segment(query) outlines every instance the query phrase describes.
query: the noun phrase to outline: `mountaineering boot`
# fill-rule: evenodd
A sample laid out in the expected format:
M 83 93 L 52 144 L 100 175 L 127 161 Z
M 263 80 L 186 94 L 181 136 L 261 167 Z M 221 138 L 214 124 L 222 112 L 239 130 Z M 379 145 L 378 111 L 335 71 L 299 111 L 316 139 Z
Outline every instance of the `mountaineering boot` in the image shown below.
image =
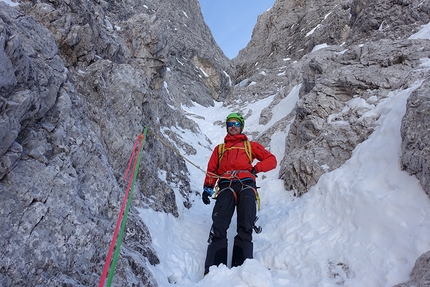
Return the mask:
M 223 264 L 227 265 L 227 240 L 218 240 L 220 241 L 213 242 L 208 246 L 206 258 L 205 263 L 205 268 L 204 275 L 206 275 L 209 271 L 209 267 L 214 265 L 219 266 L 217 265 Z
M 244 242 L 240 240 L 236 239 L 233 248 L 232 263 L 232 267 L 234 267 L 241 266 L 246 259 L 252 259 L 253 257 L 253 243 L 251 242 Z

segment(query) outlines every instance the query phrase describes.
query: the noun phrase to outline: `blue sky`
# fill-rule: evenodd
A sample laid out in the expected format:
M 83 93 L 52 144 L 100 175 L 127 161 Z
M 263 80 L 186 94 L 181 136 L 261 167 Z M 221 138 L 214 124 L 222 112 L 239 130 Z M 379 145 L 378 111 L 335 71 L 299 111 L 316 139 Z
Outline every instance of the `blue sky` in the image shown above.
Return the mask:
M 238 52 L 246 46 L 251 39 L 252 31 L 256 23 L 258 15 L 263 13 L 273 6 L 275 0 L 199 0 L 203 16 L 207 25 L 209 26 L 216 41 L 227 57 L 231 59 L 237 56 Z

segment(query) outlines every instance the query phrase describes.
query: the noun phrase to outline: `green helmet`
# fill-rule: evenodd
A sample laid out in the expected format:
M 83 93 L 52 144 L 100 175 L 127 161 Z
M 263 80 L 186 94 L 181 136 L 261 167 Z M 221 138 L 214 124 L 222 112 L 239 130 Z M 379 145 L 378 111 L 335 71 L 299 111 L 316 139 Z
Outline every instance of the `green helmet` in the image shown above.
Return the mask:
M 226 120 L 226 124 L 230 119 L 234 119 L 233 118 L 238 120 L 241 124 L 241 131 L 243 130 L 245 122 L 243 116 L 239 113 L 231 113 L 227 116 Z

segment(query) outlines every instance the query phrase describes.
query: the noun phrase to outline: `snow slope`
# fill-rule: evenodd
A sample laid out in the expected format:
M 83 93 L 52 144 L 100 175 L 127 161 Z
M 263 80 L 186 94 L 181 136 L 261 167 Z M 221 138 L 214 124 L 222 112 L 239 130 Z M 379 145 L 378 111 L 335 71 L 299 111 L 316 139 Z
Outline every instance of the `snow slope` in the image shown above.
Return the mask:
M 178 189 L 176 195 L 180 214 L 178 218 L 148 209 L 140 209 L 141 216 L 153 236 L 153 246 L 162 261 L 151 269 L 160 286 L 203 286 L 207 287 L 224 286 L 287 287 L 372 286 L 390 286 L 407 281 L 417 258 L 430 249 L 428 238 L 430 231 L 430 200 L 421 187 L 418 180 L 400 169 L 399 161 L 401 144 L 400 131 L 401 120 L 405 112 L 407 99 L 413 90 L 420 86 L 422 82 L 418 82 L 408 89 L 394 91 L 371 111 L 372 115 L 380 115 L 378 127 L 368 139 L 356 147 L 351 158 L 343 166 L 322 176 L 317 184 L 307 193 L 299 198 L 292 197 L 292 191 L 285 191 L 282 181 L 278 179 L 279 168 L 259 176 L 257 184 L 260 188 L 261 204 L 258 223 L 263 229 L 262 234 L 254 234 L 254 259 L 246 260 L 242 266 L 231 268 L 223 265 L 211 268 L 207 276 L 202 276 L 213 205 L 205 206 L 199 196 L 194 195 L 192 209 L 184 209 Z M 224 127 L 213 123 L 223 122 L 228 113 L 236 111 L 235 107 L 225 107 L 220 103 L 208 109 L 197 105 L 183 108 L 198 125 L 201 133 L 197 135 L 181 130 L 179 134 L 196 148 L 197 154 L 187 158 L 204 170 L 215 145 L 223 141 L 226 132 Z M 248 105 L 243 114 L 252 109 L 252 115 L 246 119 L 245 132 L 265 131 L 293 108 L 298 98 L 298 86 L 273 109 L 273 119 L 263 127 L 258 122 L 260 111 L 271 103 L 273 96 Z M 289 129 L 289 124 L 286 130 L 276 132 L 272 137 L 269 149 L 281 160 L 284 154 L 285 138 Z M 201 192 L 204 174 L 188 162 L 192 189 Z M 430 24 L 410 38 L 430 38 Z M 230 243 L 235 235 L 235 216 L 228 232 Z M 422 69 L 430 69 L 424 58 Z
M 417 258 L 430 249 L 430 243 L 427 239 L 430 232 L 430 200 L 422 189 L 417 179 L 400 170 L 399 159 L 401 141 L 400 134 L 401 119 L 405 112 L 406 101 L 411 92 L 419 86 L 420 82 L 408 89 L 392 92 L 386 100 L 376 106 L 373 112 L 381 115 L 378 128 L 369 138 L 355 149 L 351 158 L 341 167 L 322 176 L 317 185 L 301 198 L 292 197 L 292 192 L 284 190 L 283 183 L 278 177 L 278 169 L 259 176 L 258 182 L 262 203 L 258 224 L 262 225 L 262 234 L 254 234 L 254 259 L 246 261 L 244 265 L 230 269 L 226 266 L 212 267 L 209 274 L 203 278 L 203 268 L 211 219 L 212 206 L 203 205 L 199 196 L 194 196 L 194 206 L 190 209 L 181 209 L 179 218 L 145 209 L 141 210 L 141 217 L 148 226 L 153 237 L 153 245 L 162 263 L 151 268 L 161 287 L 174 283 L 178 286 L 301 286 L 391 286 L 408 280 L 410 272 Z M 188 157 L 192 162 L 205 169 L 213 147 L 224 139 L 225 128 L 212 123 L 223 120 L 231 111 L 219 104 L 212 108 L 205 108 L 197 105 L 191 108 L 183 107 L 198 124 L 201 131 L 199 136 L 189 133 L 181 136 L 196 144 L 197 155 Z M 263 108 L 271 101 L 265 100 L 252 104 L 253 116 L 247 119 L 244 130 L 266 130 L 270 124 L 258 126 L 258 107 Z M 280 161 L 283 156 L 286 131 L 279 131 L 272 138 L 270 149 Z M 294 91 L 273 110 L 275 120 L 285 114 L 285 109 L 293 109 L 298 94 Z M 204 174 L 193 166 L 189 165 L 193 190 L 201 191 Z M 235 217 L 229 230 L 230 243 L 234 235 Z M 179 191 L 176 191 L 178 206 L 182 207 Z M 207 136 L 212 143 L 208 143 Z

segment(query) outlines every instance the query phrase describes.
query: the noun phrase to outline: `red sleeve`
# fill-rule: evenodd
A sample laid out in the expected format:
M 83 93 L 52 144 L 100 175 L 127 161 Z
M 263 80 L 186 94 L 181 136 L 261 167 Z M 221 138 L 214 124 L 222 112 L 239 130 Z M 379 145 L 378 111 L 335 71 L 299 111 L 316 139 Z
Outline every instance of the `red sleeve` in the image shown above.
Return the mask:
M 211 176 L 211 174 L 218 174 L 219 160 L 218 149 L 219 151 L 219 145 L 217 145 L 213 151 L 208 163 L 207 169 L 207 173 L 204 182 L 204 186 L 208 186 L 212 188 L 215 186 L 217 179 L 216 177 Z
M 252 156 L 259 161 L 259 162 L 254 165 L 256 172 L 266 172 L 276 168 L 277 164 L 277 161 L 275 156 L 267 150 L 260 144 L 256 142 L 251 142 Z

